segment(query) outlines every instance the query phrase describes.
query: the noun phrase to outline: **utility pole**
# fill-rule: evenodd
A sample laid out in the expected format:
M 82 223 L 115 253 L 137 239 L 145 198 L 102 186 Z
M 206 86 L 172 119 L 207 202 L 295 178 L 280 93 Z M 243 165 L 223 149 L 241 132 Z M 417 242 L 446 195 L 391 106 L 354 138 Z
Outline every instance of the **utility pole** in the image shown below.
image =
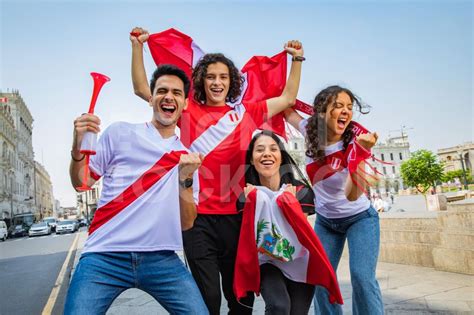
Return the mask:
M 13 218 L 14 214 L 13 209 L 13 185 L 14 181 L 13 172 L 11 172 L 10 183 L 10 193 L 11 209 L 10 219 L 11 217 L 11 225 L 13 225 Z
M 466 171 L 464 163 L 463 151 L 461 147 L 460 149 L 459 147 L 458 152 L 461 163 L 463 175 L 464 185 L 464 189 L 468 190 L 468 186 L 466 174 Z
M 34 201 L 35 213 L 38 208 L 37 204 L 37 198 L 36 177 L 36 165 L 34 159 L 33 161 L 33 177 L 34 195 Z M 41 214 L 40 215 L 41 217 Z

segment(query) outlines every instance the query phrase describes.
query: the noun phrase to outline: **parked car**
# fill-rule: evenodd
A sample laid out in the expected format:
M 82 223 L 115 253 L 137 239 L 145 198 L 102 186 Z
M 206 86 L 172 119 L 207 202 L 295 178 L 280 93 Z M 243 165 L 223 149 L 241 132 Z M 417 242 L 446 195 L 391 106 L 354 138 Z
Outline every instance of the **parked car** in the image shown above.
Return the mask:
M 42 221 L 48 223 L 48 224 L 51 228 L 51 231 L 54 232 L 56 231 L 57 219 L 53 217 L 47 217 L 42 220 Z
M 87 219 L 83 218 L 85 219 L 80 219 L 79 222 L 79 227 L 89 226 L 89 221 L 88 223 Z
M 4 221 L 0 221 L 0 239 L 5 242 L 8 236 L 8 230 L 5 222 Z
M 74 222 L 76 221 L 68 220 L 63 220 L 65 221 L 61 221 L 57 222 L 56 229 L 56 234 L 67 233 L 73 233 L 77 231 L 78 229 L 78 225 Z
M 28 233 L 29 237 L 41 235 L 50 235 L 51 233 L 51 228 L 47 222 L 38 222 L 40 223 L 36 223 L 31 226 Z
M 28 233 L 26 228 L 22 225 L 14 225 L 16 226 L 11 226 L 8 232 L 10 238 L 11 237 L 22 237 L 27 235 Z

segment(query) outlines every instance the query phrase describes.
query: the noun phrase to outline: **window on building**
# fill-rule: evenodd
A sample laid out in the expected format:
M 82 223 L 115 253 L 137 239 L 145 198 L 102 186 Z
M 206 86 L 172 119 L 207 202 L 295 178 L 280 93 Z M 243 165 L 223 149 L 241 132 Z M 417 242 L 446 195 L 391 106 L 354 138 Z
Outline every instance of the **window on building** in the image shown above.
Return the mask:
M 298 150 L 298 145 L 295 141 L 294 146 L 294 150 Z
M 394 160 L 393 153 L 390 153 L 390 159 L 393 161 Z
M 399 156 L 400 160 L 403 160 L 403 157 L 401 152 L 400 151 Z
M 381 156 L 381 160 L 384 161 L 385 161 L 384 155 L 382 152 Z
M 392 173 L 395 174 L 396 173 L 396 169 L 395 166 L 392 166 Z
M 386 175 L 387 173 L 385 165 L 383 168 L 383 174 Z

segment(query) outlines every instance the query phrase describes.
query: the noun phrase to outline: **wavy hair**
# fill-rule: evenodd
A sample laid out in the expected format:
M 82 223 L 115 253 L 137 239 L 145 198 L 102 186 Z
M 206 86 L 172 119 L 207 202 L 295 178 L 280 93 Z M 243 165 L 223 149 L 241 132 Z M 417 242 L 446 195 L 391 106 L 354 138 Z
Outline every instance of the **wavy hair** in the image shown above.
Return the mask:
M 305 138 L 307 150 L 305 155 L 315 160 L 318 160 L 324 158 L 325 154 L 324 150 L 327 139 L 327 128 L 324 116 L 320 116 L 323 112 L 325 115 L 327 111 L 335 102 L 339 93 L 344 92 L 349 96 L 356 110 L 363 114 L 367 114 L 371 107 L 364 103 L 348 89 L 335 85 L 326 88 L 319 92 L 316 96 L 313 103 L 313 109 L 314 113 L 308 120 L 306 128 L 306 136 Z M 352 120 L 348 125 L 342 136 L 344 151 L 354 136 Z
M 226 65 L 229 69 L 230 81 L 229 91 L 226 97 L 226 102 L 235 102 L 239 98 L 244 79 L 239 70 L 230 59 L 219 53 L 211 53 L 209 54 L 205 54 L 198 62 L 194 68 L 192 73 L 192 77 L 194 92 L 194 98 L 198 103 L 206 103 L 206 96 L 204 84 L 207 72 L 208 65 L 220 62 Z

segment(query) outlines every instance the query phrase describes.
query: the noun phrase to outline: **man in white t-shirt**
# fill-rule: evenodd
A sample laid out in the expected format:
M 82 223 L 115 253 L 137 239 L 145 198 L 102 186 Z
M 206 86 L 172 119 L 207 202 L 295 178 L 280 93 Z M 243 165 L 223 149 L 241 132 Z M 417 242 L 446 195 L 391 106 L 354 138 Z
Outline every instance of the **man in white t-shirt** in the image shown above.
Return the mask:
M 98 178 L 103 178 L 103 189 L 82 255 L 71 282 L 65 304 L 65 314 L 104 314 L 117 296 L 128 288 L 138 288 L 152 295 L 168 312 L 178 314 L 208 314 L 207 310 L 196 283 L 174 251 L 182 249 L 182 232 L 191 228 L 197 215 L 196 202 L 199 190 L 197 183 L 197 169 L 201 165 L 203 157 L 200 153 L 189 153 L 175 134 L 176 123 L 185 107 L 190 84 L 186 74 L 176 66 L 164 65 L 157 68 L 150 82 L 151 96 L 149 101 L 153 111 L 153 117 L 150 122 L 135 124 L 120 122 L 112 124 L 103 133 L 97 145 L 96 155 L 91 155 L 89 178 L 87 185 L 91 186 Z M 71 156 L 70 177 L 74 187 L 81 186 L 85 164 L 85 160 L 79 149 L 86 131 L 98 133 L 100 121 L 97 116 L 85 114 L 75 120 L 74 138 Z

